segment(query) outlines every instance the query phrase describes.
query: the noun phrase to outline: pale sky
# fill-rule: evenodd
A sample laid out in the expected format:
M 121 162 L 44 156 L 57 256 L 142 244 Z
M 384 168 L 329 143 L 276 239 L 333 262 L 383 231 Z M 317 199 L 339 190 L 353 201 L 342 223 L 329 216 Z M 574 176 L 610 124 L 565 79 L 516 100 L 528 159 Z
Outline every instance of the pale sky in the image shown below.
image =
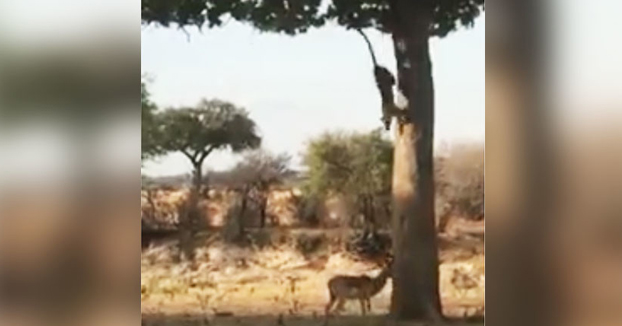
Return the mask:
M 180 30 L 159 28 L 152 26 L 143 28 L 141 35 L 141 50 L 142 72 L 153 78 L 149 88 L 154 102 L 161 107 L 194 105 L 202 98 L 218 98 L 232 102 L 247 109 L 257 123 L 263 138 L 263 147 L 274 152 L 286 152 L 298 158 L 307 140 L 327 130 L 369 130 L 380 127 L 380 99 L 373 80 L 370 57 L 364 41 L 358 34 L 338 26 L 327 26 L 295 37 L 259 32 L 245 25 L 230 21 L 224 28 L 206 29 L 201 33 L 194 29 L 188 29 L 190 39 Z M 432 39 L 432 54 L 436 107 L 436 144 L 475 141 L 483 141 L 485 132 L 485 16 L 481 15 L 472 29 L 462 29 L 443 39 Z M 173 154 L 145 164 L 144 173 L 154 176 L 182 174 L 191 171 L 190 165 L 182 155 Z M 395 71 L 395 60 L 390 36 L 368 30 L 369 35 L 380 63 Z M 207 159 L 205 169 L 225 170 L 236 162 L 237 157 L 228 153 L 215 153 Z

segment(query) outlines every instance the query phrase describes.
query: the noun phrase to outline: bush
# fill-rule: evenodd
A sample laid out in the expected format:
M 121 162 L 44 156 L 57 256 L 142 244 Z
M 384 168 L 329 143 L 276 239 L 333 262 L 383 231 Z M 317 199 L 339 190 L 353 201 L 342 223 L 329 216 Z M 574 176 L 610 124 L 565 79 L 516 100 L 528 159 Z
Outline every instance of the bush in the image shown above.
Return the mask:
M 295 198 L 296 202 L 296 207 L 298 218 L 303 226 L 316 227 L 320 225 L 319 213 L 320 199 L 316 196 L 306 193 L 303 196 Z
M 471 144 L 452 147 L 447 153 L 436 158 L 435 176 L 437 196 L 436 195 L 437 215 L 442 221 L 450 216 L 457 216 L 470 219 L 477 220 L 484 218 L 484 147 L 480 144 Z
M 296 240 L 296 247 L 304 256 L 308 256 L 318 251 L 324 243 L 326 239 L 323 235 L 317 235 L 313 236 L 311 235 L 301 234 Z
M 244 232 L 244 227 L 243 214 L 245 213 L 242 208 L 242 198 L 235 198 L 235 200 L 229 207 L 226 214 L 225 220 L 225 224 L 222 229 L 222 235 L 223 239 L 226 243 L 242 245 L 246 239 Z
M 383 257 L 390 251 L 391 245 L 391 238 L 387 235 L 375 232 L 363 231 L 359 231 L 350 236 L 346 245 L 346 250 L 356 256 L 366 259 L 373 259 L 377 257 Z
M 378 215 L 376 211 L 383 206 L 382 200 L 377 200 L 391 193 L 391 180 L 393 161 L 393 146 L 390 140 L 379 130 L 374 130 L 370 132 L 328 132 L 311 140 L 308 144 L 303 157 L 303 163 L 306 169 L 306 177 L 304 188 L 309 195 L 319 198 L 329 198 L 333 196 L 339 196 L 356 204 L 354 214 L 363 216 L 365 225 L 376 224 L 384 224 L 385 221 L 378 221 Z M 312 215 L 303 215 L 305 218 Z

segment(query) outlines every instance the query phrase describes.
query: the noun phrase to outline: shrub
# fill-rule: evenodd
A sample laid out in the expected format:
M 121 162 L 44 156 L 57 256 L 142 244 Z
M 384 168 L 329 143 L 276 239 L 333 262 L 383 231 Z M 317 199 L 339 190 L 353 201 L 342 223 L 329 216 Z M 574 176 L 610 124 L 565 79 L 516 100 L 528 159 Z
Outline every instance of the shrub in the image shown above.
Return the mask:
M 441 155 L 436 158 L 435 174 L 437 197 L 436 195 L 437 215 L 441 221 L 446 219 L 450 216 L 458 216 L 470 219 L 478 220 L 484 218 L 484 147 L 480 144 L 465 144 L 453 147 L 448 152 Z
M 310 194 L 306 193 L 299 197 L 295 197 L 296 202 L 295 202 L 298 215 L 298 219 L 300 220 L 301 224 L 305 226 L 316 227 L 320 225 L 319 212 L 320 200 L 317 196 Z
M 323 235 L 311 235 L 301 234 L 296 240 L 296 247 L 304 256 L 308 256 L 318 251 L 324 243 L 326 239 Z
M 227 211 L 225 219 L 225 224 L 222 229 L 222 234 L 223 240 L 227 243 L 242 245 L 246 238 L 244 232 L 244 223 L 243 219 L 244 211 L 242 202 L 241 198 L 236 197 L 234 202 L 230 205 Z
M 393 156 L 392 143 L 380 130 L 374 130 L 370 132 L 346 132 L 338 131 L 325 133 L 311 140 L 308 144 L 302 160 L 306 170 L 306 177 L 304 188 L 309 195 L 324 198 L 339 195 L 356 204 L 354 214 L 363 216 L 365 224 L 370 225 L 384 224 L 385 221 L 379 221 L 376 212 L 384 205 L 381 199 L 391 192 L 391 180 Z
M 391 245 L 391 239 L 389 235 L 374 232 L 364 231 L 359 231 L 351 235 L 348 240 L 346 246 L 347 251 L 356 256 L 366 259 L 373 259 L 377 257 L 384 257 L 390 251 Z

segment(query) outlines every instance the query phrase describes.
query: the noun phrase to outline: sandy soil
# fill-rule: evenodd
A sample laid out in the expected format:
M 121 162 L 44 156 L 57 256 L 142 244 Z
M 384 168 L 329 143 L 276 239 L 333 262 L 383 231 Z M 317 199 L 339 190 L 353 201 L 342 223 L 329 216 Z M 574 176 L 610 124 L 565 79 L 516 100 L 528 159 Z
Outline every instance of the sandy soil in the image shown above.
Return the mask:
M 198 248 L 195 267 L 188 263 L 175 261 L 175 242 L 150 247 L 143 252 L 141 270 L 142 310 L 146 324 L 158 325 L 164 322 L 179 325 L 197 325 L 208 321 L 212 325 L 277 325 L 277 316 L 282 314 L 286 325 L 315 325 L 322 321 L 323 310 L 328 298 L 326 283 L 334 275 L 362 275 L 375 276 L 379 271 L 378 266 L 371 262 L 359 261 L 345 252 L 329 249 L 322 254 L 312 257 L 306 256 L 288 244 L 269 246 L 262 249 L 233 247 L 219 242 L 205 240 L 206 245 Z M 476 241 L 467 242 L 447 239 L 441 241 L 441 293 L 445 315 L 452 317 L 481 316 L 484 310 L 484 268 L 483 243 Z M 367 318 L 363 320 L 354 317 L 360 314 L 358 303 L 350 302 L 335 325 L 381 325 L 384 318 Z M 391 289 L 391 282 L 372 300 L 372 314 L 383 315 L 388 312 Z

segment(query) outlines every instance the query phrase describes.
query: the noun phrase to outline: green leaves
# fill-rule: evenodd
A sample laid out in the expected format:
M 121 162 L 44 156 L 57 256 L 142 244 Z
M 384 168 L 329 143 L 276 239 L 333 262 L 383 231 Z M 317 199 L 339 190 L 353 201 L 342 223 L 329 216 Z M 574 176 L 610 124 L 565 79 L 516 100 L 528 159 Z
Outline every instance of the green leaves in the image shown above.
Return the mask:
M 168 27 L 172 24 L 179 26 L 217 27 L 222 25 L 225 20 L 232 19 L 250 24 L 261 31 L 281 33 L 292 35 L 306 32 L 311 28 L 324 26 L 328 21 L 334 21 L 347 28 L 363 28 L 372 27 L 386 33 L 391 33 L 396 18 L 391 15 L 390 7 L 399 1 L 416 1 L 414 0 L 331 0 L 322 5 L 322 0 L 141 0 L 142 23 L 148 24 L 153 23 Z M 470 27 L 484 9 L 484 0 L 434 0 L 434 18 L 430 28 L 431 35 L 443 37 L 461 26 Z M 406 19 L 413 19 L 415 12 L 399 12 Z
M 141 82 L 141 120 L 142 124 L 141 129 L 141 159 L 148 159 L 158 155 L 162 152 L 159 146 L 159 137 L 155 115 L 157 108 L 155 104 L 150 101 L 145 82 Z
M 261 139 L 257 132 L 255 122 L 249 118 L 247 112 L 231 103 L 215 99 L 202 101 L 195 107 L 171 108 L 158 115 L 159 131 L 162 134 L 160 144 L 165 151 L 178 151 L 184 154 L 194 163 L 201 163 L 213 151 L 228 148 L 234 151 L 240 151 L 245 149 L 256 148 L 260 145 Z
M 166 0 L 142 0 L 142 21 L 147 24 L 154 23 L 167 27 L 175 23 L 178 27 L 195 26 L 201 27 L 205 25 L 209 27 L 221 26 L 226 19 L 234 19 L 241 22 L 249 23 L 259 30 L 282 33 L 293 35 L 306 32 L 310 27 L 318 27 L 324 25 L 325 18 L 320 11 L 321 0 L 182 0 L 173 1 Z
M 315 195 L 326 195 L 332 193 L 357 196 L 362 194 L 369 195 L 376 195 L 389 192 L 391 185 L 392 162 L 393 158 L 392 154 L 393 148 L 391 142 L 382 136 L 381 131 L 374 131 L 370 133 L 345 133 L 339 132 L 327 133 L 311 141 L 308 146 L 304 158 L 304 163 L 307 169 L 307 185 L 308 191 Z
M 385 32 L 389 32 L 390 20 L 390 12 L 389 1 L 379 0 L 361 0 L 357 1 L 343 0 L 333 0 L 329 6 L 325 16 L 329 19 L 336 20 L 338 24 L 350 28 L 363 28 L 372 27 Z
M 460 27 L 472 27 L 476 18 L 484 11 L 484 0 L 436 0 L 436 5 L 434 11 L 434 22 L 431 27 L 430 35 L 441 37 L 445 37 L 451 32 L 456 30 Z

